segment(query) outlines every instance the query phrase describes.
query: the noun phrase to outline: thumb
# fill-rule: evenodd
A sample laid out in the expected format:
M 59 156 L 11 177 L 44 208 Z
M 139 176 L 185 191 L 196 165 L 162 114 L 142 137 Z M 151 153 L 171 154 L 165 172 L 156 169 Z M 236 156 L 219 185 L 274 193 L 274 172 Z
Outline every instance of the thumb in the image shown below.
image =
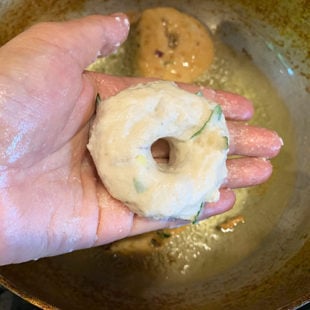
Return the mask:
M 99 56 L 106 56 L 114 51 L 124 42 L 127 37 L 129 29 L 129 22 L 127 16 L 121 13 L 117 13 L 109 16 L 96 15 L 84 17 L 79 19 L 62 22 L 44 23 L 39 24 L 29 29 L 29 32 L 33 32 L 40 33 L 40 39 L 44 40 L 64 50 L 72 56 L 80 65 L 82 69 L 83 69 L 96 59 Z
M 79 19 L 62 22 L 45 22 L 34 25 L 4 45 L 0 50 L 0 59 L 7 59 L 7 61 L 1 64 L 0 73 L 3 72 L 7 74 L 10 70 L 12 63 L 15 67 L 19 64 L 25 68 L 25 58 L 40 61 L 40 55 L 59 55 L 61 50 L 64 59 L 71 59 L 80 66 L 80 70 L 83 70 L 100 55 L 104 56 L 114 51 L 127 37 L 129 29 L 129 22 L 125 14 L 120 13 L 107 16 L 96 15 L 84 17 Z
M 121 13 L 117 13 L 109 16 L 89 16 L 84 18 L 63 23 L 64 27 L 68 33 L 64 35 L 66 39 L 69 34 L 71 36 L 71 40 L 66 40 L 66 47 L 71 54 L 80 62 L 83 69 L 99 56 L 105 56 L 116 50 L 123 42 L 127 37 L 129 29 L 129 22 L 127 16 Z M 56 39 L 61 41 L 61 36 Z M 60 44 L 63 42 L 56 42 L 56 44 Z M 66 24 L 67 23 L 69 27 Z

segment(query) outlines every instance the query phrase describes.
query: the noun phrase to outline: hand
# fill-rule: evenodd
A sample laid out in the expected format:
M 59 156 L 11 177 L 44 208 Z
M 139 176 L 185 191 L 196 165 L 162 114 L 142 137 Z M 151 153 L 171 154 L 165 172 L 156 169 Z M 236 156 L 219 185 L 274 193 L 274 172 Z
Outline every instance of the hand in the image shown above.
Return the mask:
M 55 255 L 106 243 L 132 235 L 164 227 L 171 227 L 180 223 L 172 221 L 156 221 L 137 217 L 121 203 L 109 195 L 98 178 L 94 167 L 86 148 L 90 121 L 95 108 L 95 97 L 98 90 L 102 98 L 113 95 L 122 89 L 142 80 L 126 78 L 122 79 L 93 73 L 84 73 L 84 68 L 92 62 L 99 54 L 106 55 L 110 53 L 126 39 L 129 25 L 125 16 L 120 14 L 112 16 L 92 16 L 73 21 L 61 23 L 43 23 L 32 27 L 6 44 L 0 50 L 0 251 L 0 265 L 21 262 L 42 257 Z M 270 176 L 272 169 L 269 161 L 255 157 L 271 157 L 276 155 L 281 146 L 281 141 L 276 134 L 265 129 L 255 128 L 232 121 L 229 125 L 231 137 L 231 150 L 236 154 L 253 156 L 228 161 L 229 174 L 219 202 L 206 205 L 202 218 L 226 211 L 234 205 L 234 194 L 229 188 L 254 185 L 263 182 Z M 204 89 L 205 96 L 213 98 L 221 103 L 226 117 L 236 120 L 245 120 L 250 118 L 253 112 L 251 104 L 243 98 L 235 95 Z M 181 86 L 195 92 L 195 87 L 186 85 Z M 159 149 L 159 156 L 164 156 L 164 150 Z

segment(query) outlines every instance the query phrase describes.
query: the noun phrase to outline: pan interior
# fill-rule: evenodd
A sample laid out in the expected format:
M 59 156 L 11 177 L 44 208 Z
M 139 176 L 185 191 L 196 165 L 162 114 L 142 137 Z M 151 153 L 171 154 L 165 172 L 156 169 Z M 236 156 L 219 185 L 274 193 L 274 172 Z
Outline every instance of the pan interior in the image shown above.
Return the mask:
M 229 1 L 193 1 L 129 1 L 125 4 L 117 1 L 95 1 L 89 0 L 59 5 L 59 15 L 55 6 L 52 11 L 39 14 L 33 10 L 29 23 L 44 20 L 64 19 L 94 13 L 104 14 L 117 11 L 135 11 L 149 6 L 170 5 L 192 14 L 206 24 L 212 33 L 216 54 L 212 67 L 196 82 L 203 85 L 238 93 L 252 99 L 257 113 L 251 123 L 276 130 L 284 141 L 284 146 L 279 156 L 273 160 L 274 174 L 268 182 L 258 187 L 238 190 L 236 206 L 230 211 L 195 225 L 188 225 L 184 230 L 164 235 L 160 232 L 123 240 L 110 245 L 19 265 L 0 268 L 0 275 L 3 283 L 34 303 L 53 305 L 62 308 L 82 308 L 91 305 L 95 308 L 107 307 L 112 304 L 123 309 L 153 307 L 187 309 L 194 306 L 203 309 L 206 304 L 219 309 L 224 302 L 233 309 L 239 306 L 230 299 L 246 304 L 250 295 L 253 309 L 268 304 L 270 308 L 283 306 L 298 299 L 301 295 L 295 291 L 285 296 L 273 291 L 276 286 L 284 287 L 280 272 L 290 272 L 291 260 L 296 267 L 295 274 L 310 265 L 296 254 L 304 247 L 309 255 L 309 196 L 309 166 L 302 154 L 309 154 L 308 137 L 309 125 L 306 121 L 309 116 L 307 84 L 301 68 L 292 63 L 286 52 L 286 46 L 279 43 L 282 38 L 275 28 L 253 17 L 246 5 L 230 5 Z M 130 40 L 116 54 L 93 64 L 90 69 L 120 75 L 131 75 L 130 66 L 124 65 L 130 62 Z M 223 229 L 222 224 L 235 218 L 243 219 L 231 231 Z M 310 294 L 309 283 L 300 275 L 299 283 L 304 286 L 301 294 Z M 13 27 L 7 35 L 13 34 L 17 30 Z M 302 55 L 296 55 L 297 59 L 302 63 Z M 271 275 L 276 275 L 273 283 L 270 279 Z M 20 8 L 27 7 L 25 2 Z M 278 296 L 271 300 L 272 295 Z

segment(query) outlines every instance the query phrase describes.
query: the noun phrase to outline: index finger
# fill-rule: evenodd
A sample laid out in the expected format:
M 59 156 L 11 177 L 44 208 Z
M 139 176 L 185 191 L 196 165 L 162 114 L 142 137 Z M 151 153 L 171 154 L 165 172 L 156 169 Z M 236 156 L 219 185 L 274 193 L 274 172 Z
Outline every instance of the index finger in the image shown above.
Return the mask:
M 254 109 L 251 101 L 239 95 L 227 92 L 213 90 L 211 89 L 194 85 L 182 83 L 177 83 L 179 87 L 192 93 L 196 93 L 199 91 L 203 92 L 204 97 L 221 105 L 225 118 L 238 121 L 242 121 L 249 120 L 253 115 Z M 101 99 L 107 99 L 107 98 L 115 95 L 121 91 L 131 86 L 157 80 L 151 78 L 129 77 L 120 77 L 94 72 L 88 72 L 87 74 L 94 80 Z

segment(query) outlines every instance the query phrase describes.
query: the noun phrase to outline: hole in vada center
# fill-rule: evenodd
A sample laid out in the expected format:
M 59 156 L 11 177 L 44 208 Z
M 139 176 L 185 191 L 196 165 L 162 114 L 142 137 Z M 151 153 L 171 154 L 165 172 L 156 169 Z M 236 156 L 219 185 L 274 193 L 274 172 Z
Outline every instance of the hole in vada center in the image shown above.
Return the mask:
M 161 138 L 157 140 L 151 145 L 151 152 L 154 159 L 158 164 L 169 164 L 170 157 L 170 153 L 171 149 L 170 150 L 170 145 L 167 139 L 163 138 Z

